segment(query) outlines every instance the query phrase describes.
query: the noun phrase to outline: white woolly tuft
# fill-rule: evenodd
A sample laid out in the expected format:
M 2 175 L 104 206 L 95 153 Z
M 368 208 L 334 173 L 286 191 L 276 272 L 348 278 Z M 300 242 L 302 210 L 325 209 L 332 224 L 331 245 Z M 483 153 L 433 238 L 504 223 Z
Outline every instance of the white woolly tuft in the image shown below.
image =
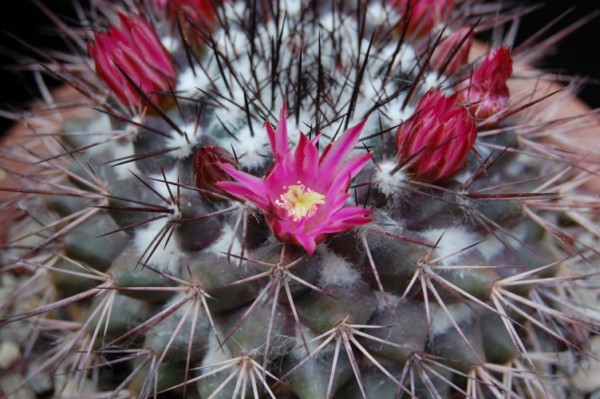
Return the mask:
M 379 3 L 381 2 L 371 2 L 368 6 L 366 12 L 366 22 L 372 26 L 376 27 L 387 26 L 393 26 L 399 20 L 400 16 L 392 6 L 387 2 Z
M 441 306 L 434 304 L 430 304 L 432 324 L 432 332 L 433 336 L 437 336 L 446 333 L 449 329 L 454 328 L 453 324 L 447 313 Z M 466 304 L 461 303 L 451 304 L 445 306 L 451 315 L 454 322 L 458 324 L 469 321 L 475 317 L 475 313 Z
M 218 340 L 215 334 L 211 331 L 208 336 L 208 348 L 207 352 L 202 361 L 202 368 L 208 368 L 208 372 L 213 367 L 218 364 L 225 361 L 232 359 L 232 355 L 226 345 L 221 345 Z
M 318 246 L 318 253 L 321 258 L 323 265 L 321 269 L 320 279 L 319 281 L 321 286 L 328 285 L 333 285 L 345 287 L 349 287 L 361 279 L 360 273 L 355 269 L 354 269 L 352 264 L 348 262 L 342 257 L 327 249 L 323 246 Z
M 176 90 L 181 96 L 192 97 L 202 95 L 201 91 L 207 88 L 211 83 L 211 79 L 207 75 L 202 68 L 197 68 L 193 71 L 192 68 L 188 68 L 180 74 L 177 81 Z
M 302 10 L 302 1 L 300 0 L 286 0 L 281 3 L 282 8 L 283 9 L 281 10 L 286 12 L 288 16 L 292 17 L 300 15 L 300 14 Z
M 406 185 L 406 175 L 401 171 L 396 171 L 392 176 L 391 171 L 397 166 L 396 162 L 387 160 L 389 161 L 384 161 L 378 164 L 379 168 L 375 168 L 374 175 L 374 183 L 379 191 L 386 196 L 389 196 L 398 192 Z
M 400 95 L 388 103 L 385 108 L 388 119 L 394 123 L 395 125 L 401 122 L 406 122 L 410 117 L 414 115 L 415 111 L 415 107 L 411 105 L 407 105 L 406 107 L 403 107 L 406 96 L 404 95 Z
M 134 153 L 133 144 L 134 143 L 130 140 L 126 141 L 119 141 L 110 143 L 110 149 L 111 155 L 113 159 L 118 159 L 128 157 Z M 118 179 L 126 179 L 131 177 L 133 173 L 140 175 L 142 174 L 138 168 L 136 162 L 130 162 L 119 165 L 111 165 L 111 169 L 116 175 Z
M 458 226 L 456 227 L 450 227 L 443 229 L 434 229 L 423 232 L 423 236 L 432 243 L 436 243 L 440 239 L 435 251 L 435 256 L 444 258 L 441 262 L 442 265 L 456 264 L 457 260 L 469 252 L 474 248 L 470 248 L 467 250 L 463 250 L 467 247 L 474 244 L 479 241 L 479 237 L 475 233 L 468 231 L 464 226 Z
M 117 141 L 112 139 L 115 136 L 119 134 L 124 134 L 127 132 L 131 132 L 136 133 L 137 128 L 132 125 L 127 126 L 124 130 L 115 131 L 108 115 L 103 114 L 98 117 L 85 124 L 75 123 L 73 129 L 82 133 L 88 133 L 86 134 L 79 134 L 76 140 L 84 142 L 87 144 L 100 143 L 104 144 L 92 146 L 87 150 L 89 154 L 101 154 L 107 151 L 107 147 L 112 152 L 112 146 L 116 147 L 119 142 L 129 141 L 122 139 Z M 138 118 L 133 118 L 135 122 L 139 122 Z M 109 139 L 109 135 L 113 137 Z M 109 142 L 102 143 L 107 140 Z M 126 155 L 132 155 L 130 153 Z
M 111 121 L 109 116 L 105 114 L 101 114 L 96 118 L 92 119 L 89 124 L 86 124 L 85 131 L 90 132 L 110 132 L 113 130 Z M 134 117 L 132 120 L 135 122 L 139 122 L 142 120 L 138 117 Z M 131 125 L 126 128 L 130 129 L 137 128 Z
M 374 291 L 375 296 L 377 303 L 377 309 L 381 310 L 387 309 L 390 305 L 393 309 L 401 302 L 401 298 L 396 295 L 390 293 L 378 291 Z
M 161 38 L 160 39 L 161 43 L 165 48 L 165 49 L 171 53 L 175 52 L 176 51 L 180 48 L 181 44 L 179 38 L 170 36 L 165 36 Z
M 413 47 L 409 45 L 403 45 L 399 55 L 399 65 L 402 71 L 406 73 L 410 73 L 413 67 L 414 67 L 415 63 L 418 58 L 415 51 Z
M 175 185 L 178 181 L 179 174 L 177 168 L 173 168 L 165 171 L 164 178 L 162 174 L 157 174 L 148 176 L 152 186 L 152 188 L 162 195 L 166 199 L 170 200 L 171 196 L 169 191 L 174 194 L 177 190 L 177 188 Z M 165 176 L 166 180 L 167 183 L 165 183 Z M 173 210 L 175 207 L 173 204 Z
M 439 76 L 438 72 L 432 72 L 428 73 L 425 73 L 424 77 L 423 88 L 425 90 L 441 88 L 443 92 L 446 92 L 444 85 L 446 81 L 446 77 L 443 75 Z
M 477 247 L 487 260 L 489 260 L 500 254 L 502 250 L 506 248 L 504 244 L 496 239 L 495 237 L 489 237 L 484 241 Z
M 487 239 L 479 244 L 477 248 L 484 256 L 488 261 L 499 254 L 506 249 L 505 244 L 500 241 L 495 237 L 490 235 Z M 526 229 L 524 225 L 519 225 L 514 228 L 511 232 L 512 236 L 517 240 L 523 240 L 527 237 L 527 233 Z M 521 245 L 520 243 L 516 243 L 517 250 Z
M 229 2 L 223 2 L 222 6 L 226 20 L 234 22 L 240 22 L 243 18 L 247 9 L 247 2 L 244 0 L 243 1 Z
M 236 235 L 231 225 L 225 225 L 218 239 L 205 250 L 220 257 L 227 257 L 227 253 L 230 252 L 231 255 L 240 256 L 241 254 L 241 244 L 239 239 Z M 231 251 L 229 248 L 231 246 Z
M 251 170 L 259 168 L 265 164 L 265 161 L 271 158 L 271 153 L 268 144 L 268 137 L 266 133 L 264 125 L 254 122 L 252 124 L 253 131 L 247 125 L 240 128 L 236 133 L 237 140 L 228 137 L 222 141 L 221 147 L 226 148 L 233 148 L 238 157 L 239 162 L 243 167 Z M 251 135 L 252 131 L 254 136 Z
M 226 32 L 224 29 L 220 29 L 214 34 L 217 45 L 219 50 L 229 58 L 233 58 L 237 54 L 240 49 L 245 50 L 249 44 L 248 38 L 245 33 L 238 29 L 232 28 Z
M 170 156 L 177 159 L 185 159 L 193 153 L 194 146 L 196 145 L 200 135 L 197 130 L 197 126 L 193 123 L 181 127 L 181 130 L 187 134 L 182 135 L 175 131 L 174 130 L 170 132 L 170 137 L 166 141 L 166 148 L 178 148 L 168 153 Z
M 166 245 L 164 241 L 160 242 L 153 253 L 147 264 L 159 270 L 168 274 L 174 274 L 178 271 L 183 252 L 179 247 L 175 235 L 172 235 Z M 168 222 L 161 220 L 157 220 L 146 224 L 143 228 L 136 229 L 133 238 L 133 243 L 139 257 L 145 253 L 143 260 L 145 261 L 147 256 L 156 244 L 158 236 L 160 237 L 162 229 Z

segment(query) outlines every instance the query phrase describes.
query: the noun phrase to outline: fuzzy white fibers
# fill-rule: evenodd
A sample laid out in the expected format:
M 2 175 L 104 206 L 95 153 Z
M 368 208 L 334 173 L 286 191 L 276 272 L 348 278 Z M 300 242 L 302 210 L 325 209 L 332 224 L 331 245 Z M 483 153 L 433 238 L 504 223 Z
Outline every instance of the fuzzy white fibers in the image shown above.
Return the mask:
M 440 305 L 430 303 L 432 323 L 432 332 L 433 336 L 437 336 L 443 334 L 453 327 L 452 319 L 457 325 L 475 318 L 475 312 L 465 304 L 461 303 L 451 304 L 445 305 L 452 318 L 451 320 L 447 313 Z
M 479 241 L 479 237 L 474 233 L 468 230 L 463 226 L 456 226 L 439 229 L 433 229 L 423 232 L 423 236 L 431 242 L 435 243 L 440 239 L 435 251 L 435 256 L 444 258 L 440 263 L 444 265 L 455 264 L 459 261 L 461 257 L 470 252 L 474 248 L 464 249 Z
M 221 234 L 218 239 L 205 250 L 216 255 L 220 257 L 226 257 L 228 252 L 235 256 L 241 256 L 241 245 L 240 240 L 235 233 L 232 226 L 227 224 L 224 227 Z
M 158 174 L 150 175 L 148 180 L 151 182 L 152 188 L 156 191 L 166 199 L 170 201 L 171 195 L 170 193 L 175 193 L 177 190 L 176 184 L 178 181 L 179 174 L 177 168 L 173 168 L 165 171 L 164 176 L 162 174 Z M 172 209 L 176 210 L 174 204 Z M 166 176 L 166 182 L 164 181 Z
M 208 336 L 208 348 L 207 352 L 202 361 L 202 368 L 208 368 L 207 372 L 209 372 L 211 367 L 214 366 L 219 365 L 219 363 L 225 362 L 232 359 L 232 355 L 226 345 L 221 345 L 215 334 L 211 331 Z
M 378 164 L 378 168 L 375 169 L 374 176 L 374 183 L 379 191 L 386 196 L 389 196 L 398 192 L 406 185 L 406 175 L 401 171 L 397 171 L 392 175 L 391 173 L 394 168 L 397 167 L 397 163 L 389 159 Z
M 399 296 L 386 292 L 382 292 L 377 290 L 378 291 L 374 291 L 375 296 L 377 303 L 377 308 L 380 310 L 387 309 L 389 305 L 393 308 L 397 307 L 401 300 Z
M 320 282 L 321 286 L 326 285 L 333 285 L 345 287 L 349 287 L 361 279 L 360 274 L 351 263 L 347 261 L 342 257 L 336 254 L 332 251 L 323 246 L 318 246 L 318 253 L 321 258 L 323 265 L 321 269 Z
M 178 159 L 185 159 L 193 153 L 194 148 L 197 143 L 200 136 L 195 123 L 191 123 L 181 127 L 181 129 L 185 134 L 184 136 L 173 130 L 170 135 L 165 144 L 167 148 L 177 148 L 169 153 L 169 156 Z
M 157 241 L 160 236 L 163 229 L 168 221 L 163 219 L 161 219 L 148 223 L 142 228 L 136 229 L 134 234 L 133 241 L 138 256 L 142 256 L 142 254 L 146 254 L 142 260 L 145 261 L 147 257 L 151 252 L 154 247 L 155 249 L 147 263 L 158 270 L 170 274 L 176 274 L 180 265 L 180 261 L 182 257 L 183 251 L 179 246 L 175 235 L 171 236 L 169 241 L 165 244 L 164 240 L 157 245 Z
M 133 146 L 133 142 L 130 140 L 124 141 L 113 142 L 110 149 L 113 159 L 118 159 L 131 156 L 134 152 Z M 129 162 L 124 164 L 118 165 L 111 165 L 111 168 L 115 173 L 119 179 L 124 180 L 132 177 L 132 173 L 139 175 L 142 174 L 138 168 L 136 162 Z
M 259 168 L 264 165 L 265 161 L 270 158 L 270 152 L 268 144 L 268 137 L 265 130 L 264 124 L 252 122 L 252 130 L 246 125 L 237 130 L 236 135 L 237 140 L 228 137 L 222 141 L 221 147 L 226 148 L 233 148 L 238 158 L 240 163 L 243 167 L 251 170 Z

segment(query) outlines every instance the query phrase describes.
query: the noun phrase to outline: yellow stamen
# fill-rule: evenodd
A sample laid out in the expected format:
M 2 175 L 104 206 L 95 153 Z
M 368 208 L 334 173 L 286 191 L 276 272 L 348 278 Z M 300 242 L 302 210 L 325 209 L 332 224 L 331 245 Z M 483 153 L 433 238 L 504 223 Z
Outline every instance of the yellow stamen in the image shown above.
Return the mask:
M 308 188 L 299 181 L 298 180 L 297 185 L 284 186 L 285 193 L 280 195 L 280 199 L 275 201 L 276 204 L 287 211 L 289 216 L 296 222 L 303 218 L 312 216 L 316 213 L 317 205 L 326 203 L 324 202 L 325 196 Z

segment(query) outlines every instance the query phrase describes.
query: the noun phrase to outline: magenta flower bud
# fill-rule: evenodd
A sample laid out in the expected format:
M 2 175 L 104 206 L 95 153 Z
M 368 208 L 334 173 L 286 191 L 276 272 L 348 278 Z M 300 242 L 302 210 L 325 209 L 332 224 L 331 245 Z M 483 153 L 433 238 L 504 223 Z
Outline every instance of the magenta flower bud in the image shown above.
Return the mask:
M 166 9 L 168 2 L 168 0 L 150 0 L 150 2 L 155 8 L 160 10 L 165 9 Z
M 205 33 L 213 30 L 218 22 L 215 6 L 216 2 L 213 0 L 150 0 L 155 8 L 163 12 L 166 12 L 168 16 L 174 23 L 178 23 L 188 43 L 195 45 L 201 45 L 206 40 Z
M 231 197 L 229 194 L 215 186 L 218 181 L 230 180 L 229 175 L 218 165 L 224 163 L 232 165 L 235 169 L 239 169 L 239 164 L 235 158 L 226 150 L 221 147 L 208 145 L 198 149 L 194 161 L 194 173 L 196 185 L 199 188 L 208 191 Z
M 106 84 L 118 100 L 127 106 L 138 109 L 144 106 L 144 99 L 132 84 L 128 81 L 127 76 L 154 102 L 160 104 L 164 97 L 155 93 L 169 91 L 175 84 L 175 70 L 171 56 L 163 46 L 152 26 L 140 16 L 134 15 L 128 16 L 119 14 L 120 28 L 111 26 L 107 32 L 95 33 L 95 41 L 88 44 L 88 51 L 95 63 L 96 73 Z
M 367 217 L 372 211 L 358 206 L 345 206 L 350 195 L 348 191 L 351 181 L 369 161 L 373 155 L 369 153 L 346 159 L 359 139 L 364 123 L 350 128 L 344 132 L 338 140 L 328 145 L 320 156 L 317 145 L 320 135 L 310 140 L 301 132 L 295 152 L 289 149 L 286 119 L 287 115 L 285 105 L 281 110 L 279 122 L 275 130 L 268 122 L 266 128 L 274 158 L 274 163 L 263 179 L 238 170 L 229 163 L 219 164 L 222 169 L 237 182 L 223 181 L 216 185 L 240 199 L 249 201 L 264 212 L 267 221 L 275 236 L 281 241 L 302 246 L 308 254 L 313 254 L 317 245 L 325 239 L 327 234 L 346 231 L 356 226 L 368 223 L 372 220 Z
M 440 89 L 431 90 L 421 99 L 416 108 L 415 113 L 409 120 L 399 126 L 396 137 L 397 161 L 408 165 L 408 169 L 418 178 L 425 181 L 434 182 L 453 176 L 462 169 L 475 141 L 477 133 L 475 122 L 464 106 L 457 105 L 457 95 L 444 96 Z
M 506 83 L 512 72 L 512 60 L 510 56 L 510 50 L 506 47 L 500 47 L 489 54 L 474 72 L 469 84 L 461 93 L 461 98 L 475 118 L 480 119 L 485 119 L 506 109 L 509 97 L 509 90 Z
M 441 41 L 435 49 L 430 60 L 430 66 L 433 70 L 442 72 L 447 75 L 451 75 L 457 72 L 463 66 L 467 63 L 474 35 L 471 28 L 467 27 L 463 27 L 453 32 Z
M 403 24 L 400 29 L 406 29 L 407 35 L 417 37 L 425 36 L 433 30 L 438 24 L 443 23 L 449 18 L 454 8 L 454 0 L 391 0 L 392 5 L 401 13 L 403 20 Z

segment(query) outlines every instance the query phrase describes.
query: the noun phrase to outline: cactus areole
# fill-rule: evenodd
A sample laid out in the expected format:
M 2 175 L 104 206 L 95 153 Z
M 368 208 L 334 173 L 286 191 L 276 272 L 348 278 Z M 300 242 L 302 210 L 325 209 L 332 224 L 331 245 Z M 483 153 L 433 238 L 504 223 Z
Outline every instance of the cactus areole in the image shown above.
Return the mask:
M 0 396 L 12 398 L 301 399 L 568 398 L 598 397 L 600 382 L 594 380 L 600 325 L 598 276 L 599 200 L 583 186 L 598 176 L 598 147 L 579 145 L 595 115 L 562 115 L 561 91 L 541 86 L 557 79 L 532 71 L 512 77 L 512 53 L 536 56 L 553 40 L 536 37 L 521 46 L 512 43 L 518 19 L 527 10 L 515 2 L 430 0 L 169 0 L 91 0 L 88 13 L 76 7 L 81 23 L 53 18 L 75 54 L 47 53 L 34 70 L 44 105 L 28 111 L 0 110 L 0 114 L 22 122 L 27 133 L 12 145 L 0 145 L 0 212 L 6 237 L 0 248 Z M 47 89 L 42 70 L 60 78 L 76 92 L 67 97 Z M 490 31 L 497 45 L 476 54 L 478 35 Z M 515 83 L 530 83 L 529 88 L 514 89 Z

